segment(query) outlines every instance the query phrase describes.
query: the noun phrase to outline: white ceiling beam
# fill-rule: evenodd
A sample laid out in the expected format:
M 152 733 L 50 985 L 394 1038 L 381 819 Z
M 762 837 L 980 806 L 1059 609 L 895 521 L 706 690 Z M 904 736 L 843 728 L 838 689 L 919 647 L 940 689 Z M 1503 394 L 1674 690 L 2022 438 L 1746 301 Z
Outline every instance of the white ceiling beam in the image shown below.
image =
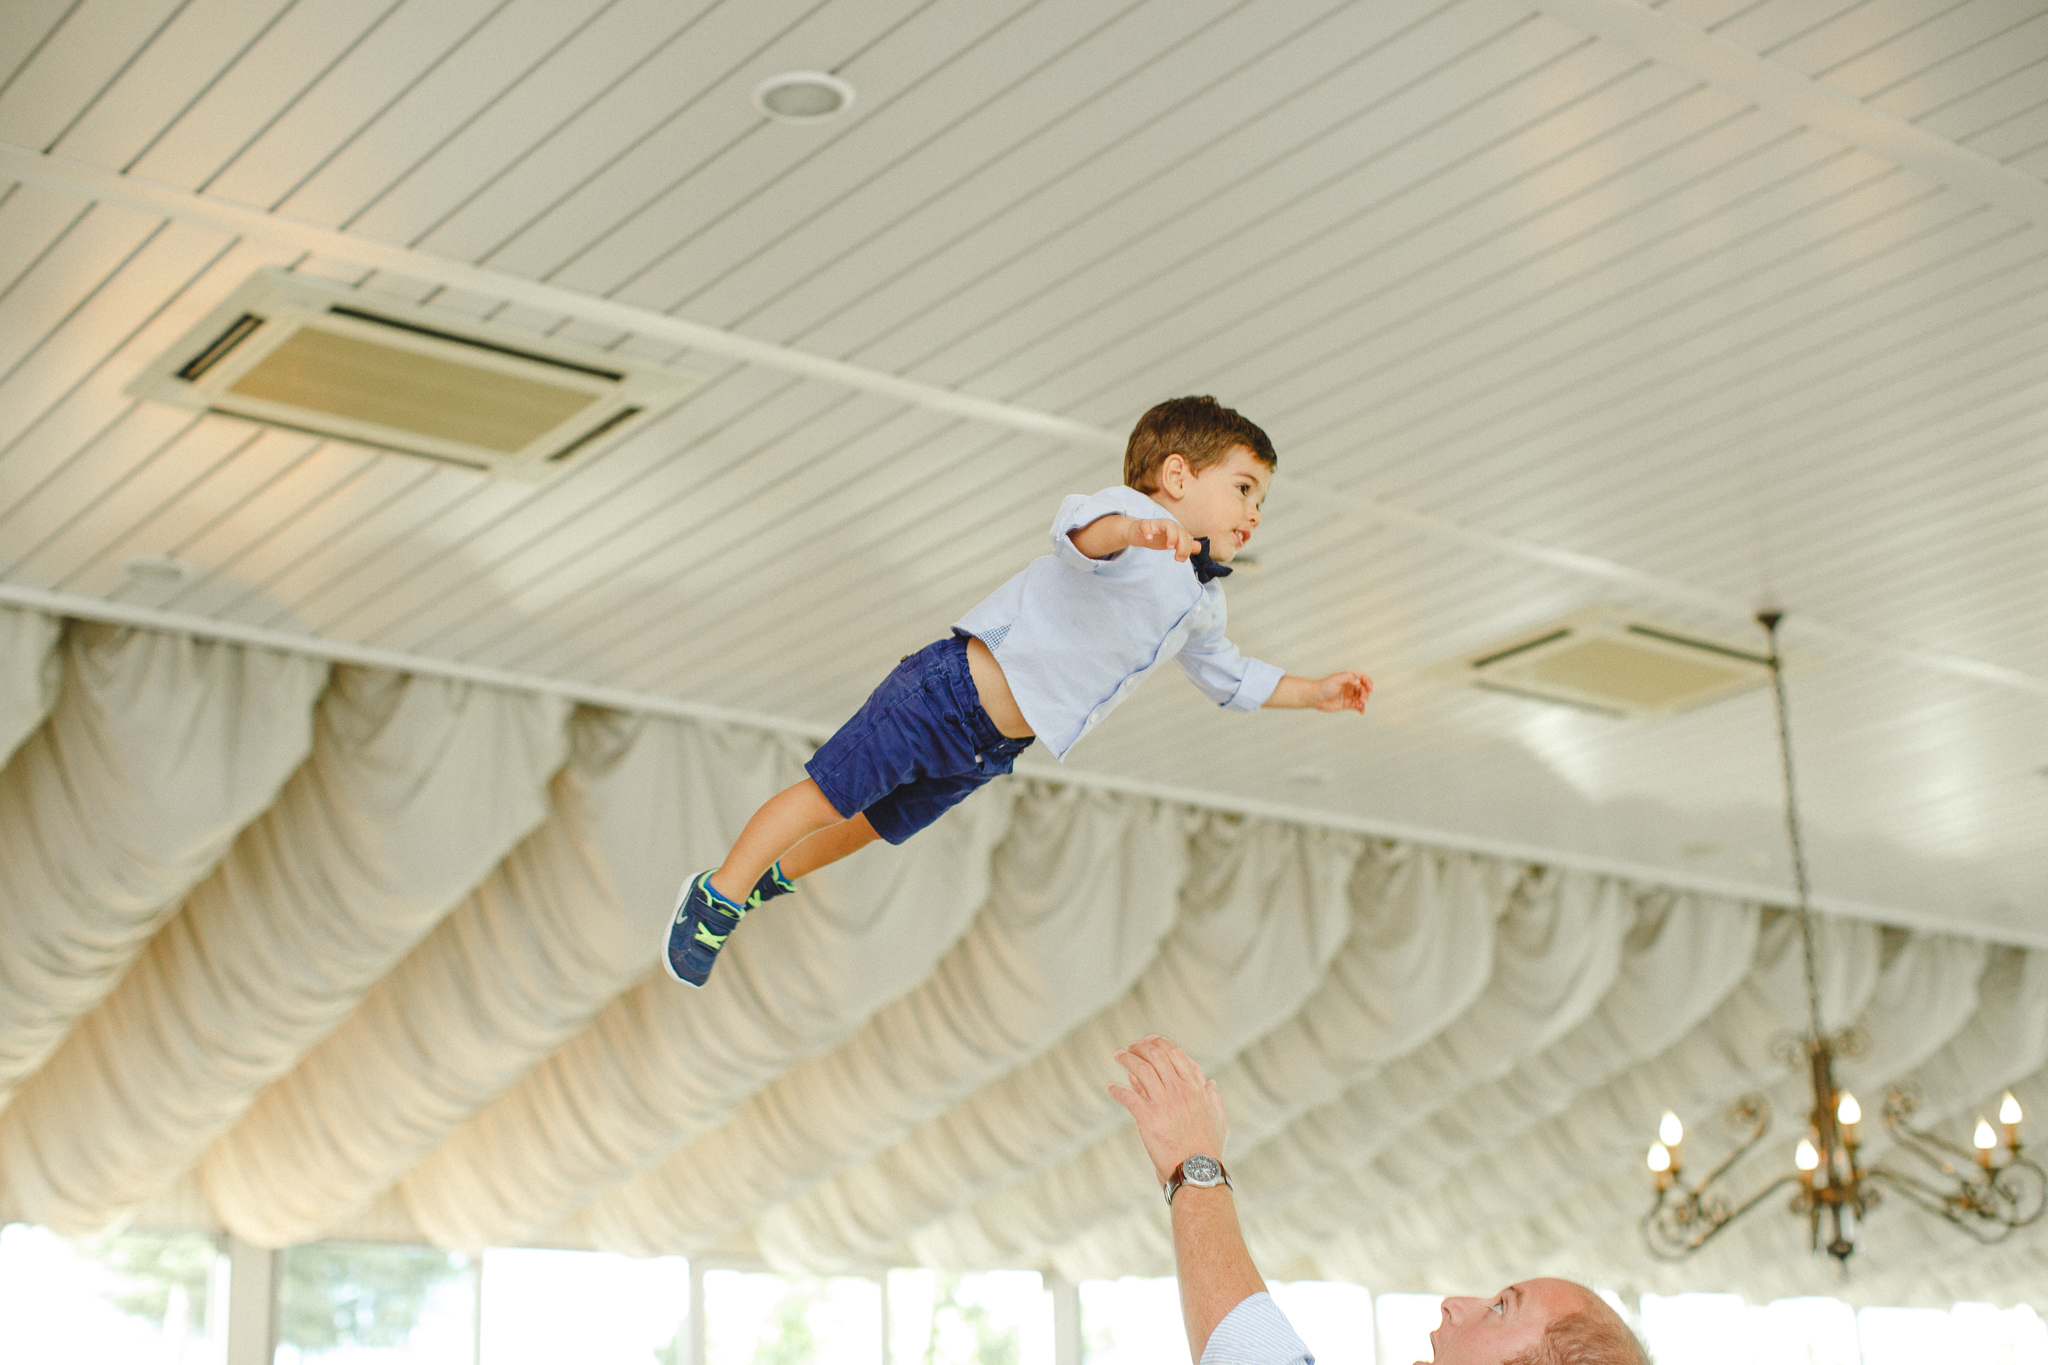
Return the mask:
M 150 608 L 112 600 L 0 583 L 0 603 L 49 614 L 276 650 L 331 662 L 462 681 L 511 691 L 537 693 L 615 710 L 742 726 L 822 742 L 836 727 L 788 717 L 710 705 L 670 696 L 588 684 Z M 1660 865 L 1601 857 L 1428 826 L 1364 817 L 1060 765 L 1047 758 L 1025 758 L 1015 769 L 1018 777 L 1159 800 L 1191 808 L 1266 819 L 1619 878 L 1636 886 L 1669 888 L 1776 906 L 1790 904 L 1789 889 L 1767 883 L 1696 875 Z M 2048 928 L 2034 932 L 1957 913 L 1930 913 L 1923 909 L 1817 893 L 1811 903 L 1824 913 L 1933 933 L 1965 933 L 2021 947 L 2048 949 Z
M 753 364 L 887 397 L 922 408 L 1118 454 L 1126 444 L 1122 434 L 1049 412 L 958 392 L 600 297 L 294 219 L 0 141 L 0 182 L 12 179 L 99 202 L 213 228 L 237 236 L 279 242 L 311 253 L 580 319 Z M 1404 526 L 1438 539 L 1612 584 L 1659 599 L 1713 611 L 1735 622 L 1746 621 L 1761 604 L 1595 556 L 1488 531 L 1349 491 L 1321 487 L 1289 477 L 1279 481 L 1290 493 L 1367 521 Z M 1793 613 L 1787 617 L 1786 638 L 1831 653 L 1881 658 L 2048 698 L 2048 679 L 1945 651 L 1925 649 Z M 1561 8 L 1579 7 L 1593 14 L 1641 9 L 1625 0 L 1556 0 Z
M 1634 54 L 1688 74 L 1751 103 L 2004 210 L 2036 226 L 2048 226 L 2048 184 L 1868 104 L 1843 91 L 1697 27 L 1672 14 L 1631 0 L 1534 0 L 1537 10 Z

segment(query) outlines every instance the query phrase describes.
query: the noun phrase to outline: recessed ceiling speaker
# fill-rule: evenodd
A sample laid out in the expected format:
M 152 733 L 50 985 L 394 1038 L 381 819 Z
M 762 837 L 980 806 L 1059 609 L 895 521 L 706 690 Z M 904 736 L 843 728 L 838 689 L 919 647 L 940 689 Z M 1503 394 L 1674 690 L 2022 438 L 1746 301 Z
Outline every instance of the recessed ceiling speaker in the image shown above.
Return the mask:
M 1750 648 L 1704 637 L 1696 632 L 1602 605 L 1525 632 L 1430 670 L 1432 676 L 1474 687 L 1625 717 L 1649 717 L 1676 714 L 1767 684 L 1770 678 L 1769 658 Z
M 129 396 L 210 411 L 528 480 L 543 479 L 578 458 L 630 437 L 700 383 L 694 376 L 563 341 L 421 306 L 310 276 L 266 268 L 246 282 L 126 387 Z

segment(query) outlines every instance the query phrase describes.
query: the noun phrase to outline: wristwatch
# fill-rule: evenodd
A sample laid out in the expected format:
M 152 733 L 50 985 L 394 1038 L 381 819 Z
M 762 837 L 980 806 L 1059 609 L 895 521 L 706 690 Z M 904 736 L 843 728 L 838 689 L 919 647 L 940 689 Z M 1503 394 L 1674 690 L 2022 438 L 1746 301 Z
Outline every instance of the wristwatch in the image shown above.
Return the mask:
M 1175 1169 L 1162 1187 L 1166 1201 L 1170 1206 L 1176 1192 L 1184 1185 L 1212 1188 L 1218 1185 L 1231 1186 L 1227 1173 L 1219 1160 L 1207 1155 L 1196 1154 L 1188 1157 Z

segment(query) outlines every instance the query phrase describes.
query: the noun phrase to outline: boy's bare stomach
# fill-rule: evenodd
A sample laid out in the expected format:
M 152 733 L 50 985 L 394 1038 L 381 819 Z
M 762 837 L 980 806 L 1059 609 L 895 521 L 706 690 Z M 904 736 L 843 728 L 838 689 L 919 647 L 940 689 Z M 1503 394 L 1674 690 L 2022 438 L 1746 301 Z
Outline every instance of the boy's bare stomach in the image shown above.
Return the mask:
M 978 638 L 969 636 L 967 643 L 967 655 L 970 673 L 985 712 L 1001 734 L 1009 738 L 1026 738 L 1034 735 L 1016 703 L 1000 665 L 986 645 Z

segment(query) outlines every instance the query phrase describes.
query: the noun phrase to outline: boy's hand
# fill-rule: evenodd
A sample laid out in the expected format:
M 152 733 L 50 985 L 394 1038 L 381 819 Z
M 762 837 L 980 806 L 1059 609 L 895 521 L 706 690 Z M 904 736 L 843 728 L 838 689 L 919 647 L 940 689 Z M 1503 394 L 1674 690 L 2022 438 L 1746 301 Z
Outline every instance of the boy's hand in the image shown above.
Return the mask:
M 1362 712 L 1372 689 L 1371 679 L 1362 673 L 1354 671 L 1340 671 L 1315 681 L 1312 704 L 1316 709 L 1327 712 L 1350 709 Z
M 1220 1159 L 1228 1128 L 1214 1082 L 1205 1078 L 1198 1064 L 1177 1045 L 1155 1033 L 1114 1054 L 1114 1060 L 1126 1070 L 1129 1086 L 1110 1084 L 1107 1092 L 1131 1113 L 1162 1186 L 1186 1157 L 1199 1153 Z
M 1178 522 L 1170 518 L 1148 519 L 1128 519 L 1123 528 L 1127 545 L 1136 548 L 1172 551 L 1177 562 L 1184 562 L 1201 547 L 1198 541 Z
M 1348 670 L 1334 673 L 1320 679 L 1311 679 L 1290 674 L 1283 677 L 1263 706 L 1272 708 L 1295 709 L 1312 708 L 1322 711 L 1359 710 L 1361 714 L 1372 689 L 1371 679 L 1362 673 Z

